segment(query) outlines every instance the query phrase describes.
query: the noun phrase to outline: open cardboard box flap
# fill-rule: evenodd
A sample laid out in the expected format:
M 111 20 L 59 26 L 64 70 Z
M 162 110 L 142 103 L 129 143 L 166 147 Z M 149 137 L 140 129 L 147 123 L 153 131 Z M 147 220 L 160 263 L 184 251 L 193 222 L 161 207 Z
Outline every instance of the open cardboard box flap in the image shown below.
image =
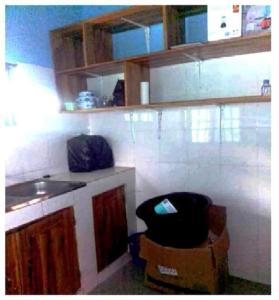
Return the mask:
M 209 232 L 208 239 L 200 245 L 194 248 L 188 248 L 184 249 L 161 246 L 149 239 L 144 235 L 141 236 L 140 245 L 140 256 L 147 261 L 145 272 L 154 279 L 182 287 L 208 291 L 212 293 L 216 293 L 223 289 L 228 271 L 227 262 L 227 253 L 229 246 L 229 238 L 226 226 L 226 208 L 222 206 L 212 205 L 209 209 Z M 175 269 L 177 276 L 166 275 L 159 272 L 158 266 L 163 266 L 171 269 Z

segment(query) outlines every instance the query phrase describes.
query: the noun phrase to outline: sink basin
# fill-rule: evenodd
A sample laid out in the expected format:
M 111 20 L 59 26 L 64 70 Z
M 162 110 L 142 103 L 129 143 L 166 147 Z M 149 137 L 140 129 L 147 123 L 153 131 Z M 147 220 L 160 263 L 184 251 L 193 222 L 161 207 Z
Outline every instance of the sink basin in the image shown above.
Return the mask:
M 25 206 L 36 203 L 49 198 L 63 194 L 82 187 L 86 185 L 86 182 L 57 181 L 47 180 L 43 179 L 38 179 L 29 181 L 6 187 L 5 193 L 6 197 L 6 211 L 9 211 L 24 207 Z

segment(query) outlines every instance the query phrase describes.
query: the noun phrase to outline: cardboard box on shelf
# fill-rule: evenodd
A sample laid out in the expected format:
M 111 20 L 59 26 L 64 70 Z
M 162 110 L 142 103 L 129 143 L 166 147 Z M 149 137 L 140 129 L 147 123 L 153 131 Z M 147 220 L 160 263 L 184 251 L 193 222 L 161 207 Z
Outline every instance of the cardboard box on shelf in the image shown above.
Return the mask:
M 165 247 L 158 244 L 149 239 L 144 235 L 141 236 L 140 247 L 140 257 L 146 260 L 145 275 L 145 285 L 168 293 L 172 293 L 180 289 L 188 289 L 215 294 L 219 294 L 225 291 L 228 273 L 228 261 L 227 254 L 229 246 L 229 238 L 226 226 L 226 208 L 221 206 L 212 205 L 209 209 L 209 232 L 207 240 L 196 248 L 181 249 L 177 248 Z
M 243 36 L 259 32 L 262 32 L 271 31 L 271 7 L 268 5 L 264 6 L 258 5 L 244 5 L 242 11 L 242 32 Z
M 241 5 L 232 5 L 226 4 L 228 5 L 208 5 L 208 41 L 213 41 L 241 36 L 242 14 L 242 9 Z

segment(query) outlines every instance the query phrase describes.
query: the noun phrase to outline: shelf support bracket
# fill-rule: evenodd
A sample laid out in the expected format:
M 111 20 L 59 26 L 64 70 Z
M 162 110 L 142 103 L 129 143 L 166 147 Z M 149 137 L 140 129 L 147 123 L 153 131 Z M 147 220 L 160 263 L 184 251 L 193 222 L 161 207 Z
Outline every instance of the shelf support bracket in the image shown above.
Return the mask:
M 130 131 L 133 145 L 134 143 L 135 145 L 135 134 L 134 119 L 134 114 L 132 110 L 129 114 L 130 124 Z
M 183 53 L 184 57 L 185 55 L 186 57 L 191 59 L 196 62 L 200 62 L 203 61 L 199 58 L 194 56 L 187 53 Z
M 89 72 L 83 72 L 83 73 L 92 77 L 103 77 L 101 75 Z
M 162 120 L 163 112 L 162 110 L 158 110 L 157 112 L 158 116 L 158 122 L 157 137 L 159 141 L 161 138 L 162 124 Z
M 134 21 L 123 17 L 120 19 L 126 22 L 136 26 L 144 29 L 145 38 L 145 42 L 147 51 L 147 53 L 150 53 L 150 27 L 147 26 Z
M 199 58 L 195 56 L 191 55 L 187 53 L 182 53 L 185 57 L 189 58 L 198 63 L 198 69 L 199 85 L 200 89 L 201 87 L 201 63 L 204 61 Z

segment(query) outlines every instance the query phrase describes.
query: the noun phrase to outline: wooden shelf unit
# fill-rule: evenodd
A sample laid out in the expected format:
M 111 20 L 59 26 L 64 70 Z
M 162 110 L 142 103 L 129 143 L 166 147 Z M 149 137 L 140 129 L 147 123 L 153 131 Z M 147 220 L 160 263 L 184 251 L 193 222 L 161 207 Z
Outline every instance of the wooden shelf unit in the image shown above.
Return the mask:
M 83 29 L 81 25 L 73 25 L 58 31 L 53 31 L 51 34 L 52 56 L 54 64 L 54 67 L 56 71 L 72 68 L 82 67 L 85 66 L 85 61 L 83 47 L 84 49 L 84 42 Z
M 264 33 L 204 43 L 182 44 L 185 40 L 184 16 L 205 11 L 205 6 L 160 6 L 136 6 L 102 16 L 94 18 L 69 26 L 51 31 L 51 39 L 57 89 L 62 102 L 73 101 L 77 98 L 79 92 L 87 88 L 87 79 L 94 77 L 120 73 L 124 73 L 125 87 L 125 106 L 134 106 L 140 104 L 140 82 L 149 80 L 150 69 L 165 66 L 190 62 L 195 58 L 201 61 L 216 58 L 269 51 L 271 50 L 271 33 Z M 135 25 L 126 21 L 127 19 L 147 26 L 162 22 L 164 31 L 164 50 L 147 54 L 130 57 L 124 59 L 112 60 L 112 34 L 128 30 L 134 29 Z M 193 100 L 199 104 L 201 100 Z M 241 98 L 248 99 L 246 96 Z M 104 108 L 110 110 L 113 108 Z
M 216 98 L 212 98 L 193 100 L 178 101 L 170 102 L 151 103 L 147 105 L 139 105 L 121 106 L 115 107 L 117 106 L 109 107 L 97 108 L 85 110 L 63 111 L 65 113 L 93 113 L 106 112 L 121 111 L 130 110 L 151 109 L 160 110 L 166 108 L 188 107 L 199 106 L 218 105 L 248 103 L 271 102 L 271 96 L 262 96 L 252 96 L 230 97 Z

